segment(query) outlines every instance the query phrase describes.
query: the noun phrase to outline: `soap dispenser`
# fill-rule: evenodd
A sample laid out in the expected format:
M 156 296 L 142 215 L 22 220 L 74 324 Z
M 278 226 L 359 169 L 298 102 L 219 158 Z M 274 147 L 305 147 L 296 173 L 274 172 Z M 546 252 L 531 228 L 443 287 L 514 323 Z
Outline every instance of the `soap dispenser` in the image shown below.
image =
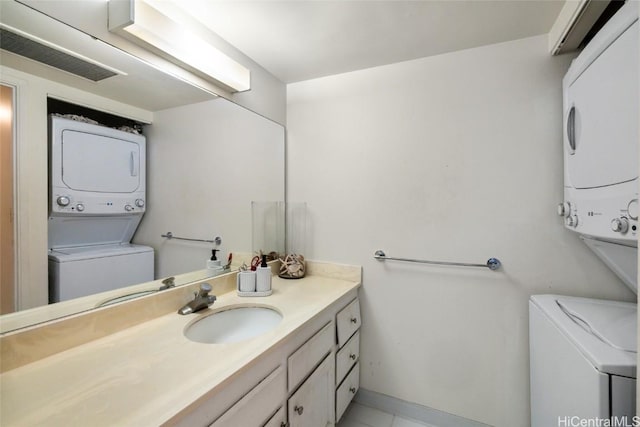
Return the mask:
M 257 276 L 256 287 L 257 292 L 271 292 L 271 278 L 272 274 L 271 269 L 267 264 L 266 255 L 262 255 L 262 260 L 260 266 L 257 267 L 256 272 Z
M 221 250 L 218 249 L 212 249 L 212 255 L 210 259 L 206 261 L 206 268 L 210 270 L 222 270 L 222 266 L 221 262 L 222 261 L 217 259 L 217 254 L 215 254 Z

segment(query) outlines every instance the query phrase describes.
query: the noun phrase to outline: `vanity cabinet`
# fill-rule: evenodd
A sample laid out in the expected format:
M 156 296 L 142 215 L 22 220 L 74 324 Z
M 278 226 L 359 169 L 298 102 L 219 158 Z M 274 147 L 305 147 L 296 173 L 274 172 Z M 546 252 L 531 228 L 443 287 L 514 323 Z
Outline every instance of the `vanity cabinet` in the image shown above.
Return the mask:
M 343 309 L 337 313 L 336 317 L 338 350 L 336 354 L 336 359 L 335 382 L 336 386 L 335 395 L 335 421 L 338 422 L 359 388 L 359 367 L 360 343 L 360 335 L 359 331 L 361 324 L 361 319 L 359 301 L 357 297 Z
M 340 419 L 359 387 L 360 326 L 361 322 L 359 301 L 355 292 L 337 302 L 333 306 L 308 322 L 272 351 L 258 358 L 247 371 L 211 395 L 200 404 L 195 406 L 191 414 L 181 419 L 176 425 L 186 426 L 205 425 L 212 427 L 320 427 L 332 426 Z M 263 378 L 257 384 L 255 378 Z

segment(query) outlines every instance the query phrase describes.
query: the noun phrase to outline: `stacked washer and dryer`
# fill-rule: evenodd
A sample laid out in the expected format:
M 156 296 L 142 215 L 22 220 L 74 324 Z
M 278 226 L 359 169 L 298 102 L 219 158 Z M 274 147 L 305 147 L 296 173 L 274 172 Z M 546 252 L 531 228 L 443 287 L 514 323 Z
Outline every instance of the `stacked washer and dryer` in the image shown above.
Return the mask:
M 638 178 L 639 88 L 638 2 L 627 2 L 602 28 L 572 63 L 563 81 L 564 127 L 564 203 L 560 205 L 558 213 L 563 216 L 566 228 L 579 234 L 581 238 L 628 287 L 637 293 Z M 637 304 L 555 295 L 537 295 L 530 298 L 530 337 L 531 425 L 537 427 L 580 425 L 631 425 L 636 412 Z
M 49 121 L 50 150 L 48 239 L 49 251 L 49 302 L 53 303 L 153 280 L 154 270 L 154 253 L 152 248 L 130 243 L 145 211 L 146 183 L 146 141 L 144 136 L 103 126 L 51 115 Z

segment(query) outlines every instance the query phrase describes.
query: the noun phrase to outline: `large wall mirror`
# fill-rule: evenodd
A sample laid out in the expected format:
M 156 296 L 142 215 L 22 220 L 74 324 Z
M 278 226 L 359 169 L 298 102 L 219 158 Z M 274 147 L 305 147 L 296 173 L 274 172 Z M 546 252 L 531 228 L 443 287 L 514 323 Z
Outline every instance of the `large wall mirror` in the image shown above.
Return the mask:
M 252 239 L 252 202 L 275 202 L 285 200 L 285 134 L 283 126 L 231 102 L 159 70 L 111 46 L 96 41 L 88 35 L 16 2 L 1 2 L 3 31 L 8 28 L 20 30 L 44 40 L 79 51 L 84 43 L 97 61 L 125 72 L 102 82 L 91 82 L 4 50 L 0 50 L 0 82 L 15 89 L 16 167 L 16 203 L 19 208 L 15 231 L 17 262 L 16 286 L 17 312 L 0 316 L 0 333 L 39 322 L 94 308 L 97 302 L 122 294 L 156 288 L 160 279 L 175 275 L 177 285 L 203 279 L 213 274 L 204 268 L 213 248 L 220 249 L 220 258 L 226 261 L 229 253 L 251 254 L 254 250 Z M 147 140 L 146 211 L 131 243 L 149 246 L 155 250 L 155 282 L 140 284 L 99 295 L 47 305 L 48 278 L 47 267 L 48 168 L 47 103 L 51 98 L 134 120 L 143 124 L 143 132 Z M 220 236 L 222 244 L 164 238 L 167 231 L 182 237 L 207 240 Z

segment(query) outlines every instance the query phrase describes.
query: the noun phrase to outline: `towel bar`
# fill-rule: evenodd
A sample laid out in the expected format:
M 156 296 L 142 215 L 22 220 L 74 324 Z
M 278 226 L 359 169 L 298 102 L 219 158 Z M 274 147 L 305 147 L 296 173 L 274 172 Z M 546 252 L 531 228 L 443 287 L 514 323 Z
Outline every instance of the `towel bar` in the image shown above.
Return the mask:
M 191 238 L 187 238 L 175 236 L 170 232 L 165 233 L 167 234 L 163 234 L 160 236 L 169 239 L 175 239 L 189 241 L 204 242 L 209 243 L 213 243 L 217 245 L 221 245 L 222 241 L 221 237 L 216 237 L 212 240 L 198 239 Z
M 491 258 L 487 260 L 486 264 L 464 263 L 455 262 L 435 261 L 422 260 L 406 258 L 402 258 L 390 257 L 386 256 L 385 252 L 381 250 L 377 250 L 374 255 L 374 258 L 384 261 L 385 260 L 392 260 L 419 263 L 438 265 L 460 266 L 471 267 L 483 267 L 488 268 L 493 271 L 498 270 L 501 266 L 501 262 L 495 258 Z

